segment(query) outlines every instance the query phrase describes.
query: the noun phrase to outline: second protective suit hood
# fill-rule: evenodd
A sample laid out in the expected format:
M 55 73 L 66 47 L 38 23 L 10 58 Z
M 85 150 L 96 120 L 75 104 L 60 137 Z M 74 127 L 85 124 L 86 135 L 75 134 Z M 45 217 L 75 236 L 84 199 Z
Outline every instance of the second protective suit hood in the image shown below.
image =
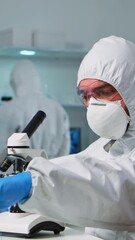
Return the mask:
M 135 147 L 135 95 L 134 91 L 135 87 L 135 45 L 131 42 L 119 37 L 113 36 L 109 36 L 111 37 L 104 38 L 100 40 L 96 43 L 84 58 L 80 66 L 78 73 L 78 78 L 77 85 L 79 85 L 80 81 L 87 78 L 93 78 L 105 81 L 115 87 L 122 97 L 128 108 L 131 120 L 127 131 L 124 135 L 118 142 L 123 141 L 125 145 L 131 150 Z
M 10 79 L 11 88 L 12 87 L 14 92 L 17 97 L 21 97 L 30 94 L 28 95 L 35 93 L 41 93 L 40 78 L 37 71 L 36 70 L 34 66 L 31 61 L 27 60 L 23 59 L 25 60 L 21 60 L 18 62 L 17 63 L 12 71 Z

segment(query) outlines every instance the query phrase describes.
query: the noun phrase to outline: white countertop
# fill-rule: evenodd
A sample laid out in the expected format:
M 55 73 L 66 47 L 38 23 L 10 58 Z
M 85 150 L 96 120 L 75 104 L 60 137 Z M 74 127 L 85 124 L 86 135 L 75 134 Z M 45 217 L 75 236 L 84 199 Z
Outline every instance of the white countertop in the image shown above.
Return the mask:
M 76 229 L 66 228 L 64 231 L 57 235 L 54 235 L 53 232 L 42 231 L 35 236 L 33 237 L 35 238 L 29 238 L 32 239 L 49 239 L 54 240 L 58 239 L 63 240 L 102 240 L 96 237 L 90 236 L 90 235 L 85 233 L 81 230 L 77 229 L 76 231 Z M 18 237 L 15 235 L 5 234 L 7 235 L 1 234 L 0 235 L 0 240 L 19 240 L 24 239 L 26 238 Z

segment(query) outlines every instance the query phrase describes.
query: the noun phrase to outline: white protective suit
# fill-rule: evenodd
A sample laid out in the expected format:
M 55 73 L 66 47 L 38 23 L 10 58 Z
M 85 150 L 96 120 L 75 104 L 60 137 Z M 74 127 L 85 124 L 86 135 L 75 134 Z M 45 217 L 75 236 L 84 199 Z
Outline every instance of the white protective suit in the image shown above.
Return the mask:
M 81 80 L 88 78 L 93 78 L 100 79 L 114 86 L 122 96 L 128 108 L 131 119 L 128 129 L 121 139 L 112 142 L 108 139 L 100 138 L 83 151 L 78 154 L 62 157 L 49 161 L 47 161 L 42 158 L 34 158 L 30 163 L 27 170 L 31 172 L 33 184 L 31 195 L 28 200 L 19 205 L 23 210 L 33 212 L 38 212 L 54 220 L 58 220 L 66 223 L 83 227 L 87 227 L 90 233 L 106 240 L 135 240 L 135 44 L 118 37 L 112 36 L 100 40 L 95 44 L 90 52 L 86 56 L 82 62 L 78 74 L 78 85 Z
M 41 110 L 45 112 L 47 116 L 43 123 L 39 127 L 35 132 L 30 139 L 31 145 L 32 148 L 45 149 L 49 159 L 69 154 L 70 150 L 70 140 L 69 123 L 69 119 L 67 114 L 63 107 L 52 99 L 48 98 L 44 96 L 41 90 L 41 81 L 37 72 L 32 62 L 26 59 L 27 60 L 20 60 L 15 66 L 12 71 L 11 76 L 10 83 L 16 96 L 14 99 L 0 106 L 0 147 L 1 151 L 6 146 L 8 137 L 10 137 L 12 133 L 17 132 L 21 132 L 37 112 L 37 111 Z

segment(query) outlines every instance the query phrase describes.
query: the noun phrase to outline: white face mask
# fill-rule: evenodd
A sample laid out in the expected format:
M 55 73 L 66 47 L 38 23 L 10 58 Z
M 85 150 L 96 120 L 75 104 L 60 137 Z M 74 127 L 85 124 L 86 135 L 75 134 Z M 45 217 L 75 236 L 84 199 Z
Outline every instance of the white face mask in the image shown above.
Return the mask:
M 121 105 L 121 100 L 116 101 L 112 102 L 111 101 L 95 99 L 91 97 L 90 102 L 89 100 L 89 105 L 87 109 L 87 120 L 90 127 L 97 135 L 110 139 L 117 139 L 121 138 L 124 134 L 127 128 L 127 124 L 129 123 L 130 119 Z

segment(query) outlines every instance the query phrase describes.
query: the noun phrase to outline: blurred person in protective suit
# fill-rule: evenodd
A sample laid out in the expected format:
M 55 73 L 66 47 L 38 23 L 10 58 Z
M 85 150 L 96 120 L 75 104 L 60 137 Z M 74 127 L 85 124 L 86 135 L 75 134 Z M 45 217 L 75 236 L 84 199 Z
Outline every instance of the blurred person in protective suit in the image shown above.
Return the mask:
M 41 80 L 37 71 L 31 61 L 26 59 L 18 61 L 11 73 L 10 79 L 10 83 L 16 97 L 12 100 L 4 104 L 0 108 L 0 150 L 6 147 L 8 137 L 15 132 L 21 132 L 36 113 L 37 111 L 41 110 L 45 112 L 47 116 L 45 120 L 30 139 L 31 147 L 39 149 L 45 149 L 46 152 L 49 159 L 69 154 L 70 148 L 69 118 L 66 112 L 62 106 L 57 102 L 50 98 L 44 96 L 41 90 Z

